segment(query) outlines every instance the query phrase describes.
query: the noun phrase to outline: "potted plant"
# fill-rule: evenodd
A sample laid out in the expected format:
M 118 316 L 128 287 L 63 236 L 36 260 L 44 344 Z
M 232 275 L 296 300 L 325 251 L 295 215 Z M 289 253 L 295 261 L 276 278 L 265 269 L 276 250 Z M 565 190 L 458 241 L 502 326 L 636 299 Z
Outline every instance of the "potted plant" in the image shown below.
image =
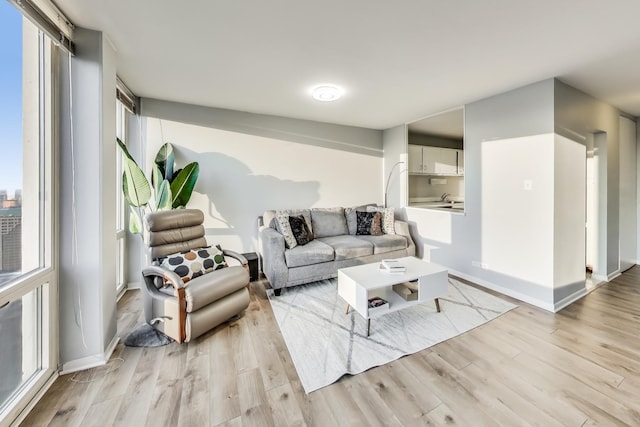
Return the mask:
M 122 141 L 117 137 L 117 142 L 124 156 L 122 183 L 123 193 L 126 201 L 130 208 L 130 215 L 129 228 L 132 233 L 139 234 L 142 230 L 141 218 L 148 212 L 184 208 L 191 197 L 199 172 L 199 163 L 191 162 L 181 169 L 175 170 L 175 164 L 174 151 L 171 143 L 165 143 L 159 150 L 155 158 L 151 174 L 152 179 L 148 180 L 144 173 L 130 154 Z

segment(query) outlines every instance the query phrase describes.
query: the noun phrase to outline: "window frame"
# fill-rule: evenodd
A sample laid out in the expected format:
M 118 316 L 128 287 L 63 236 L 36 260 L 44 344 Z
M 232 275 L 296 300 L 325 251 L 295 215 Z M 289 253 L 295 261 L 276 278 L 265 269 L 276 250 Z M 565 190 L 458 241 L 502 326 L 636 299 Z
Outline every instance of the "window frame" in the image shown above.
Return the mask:
M 27 157 L 37 152 L 37 162 L 39 166 L 38 189 L 39 235 L 38 249 L 39 267 L 20 274 L 0 287 L 0 306 L 7 302 L 13 302 L 35 291 L 37 308 L 36 317 L 38 338 L 36 348 L 39 369 L 29 378 L 25 379 L 14 394 L 0 406 L 0 422 L 19 423 L 58 376 L 58 350 L 59 346 L 58 315 L 58 261 L 56 248 L 59 233 L 55 212 L 59 191 L 53 182 L 59 170 L 57 154 L 58 140 L 58 114 L 55 108 L 59 90 L 59 59 L 60 49 L 39 29 L 23 16 L 23 34 L 21 41 L 24 49 L 30 49 L 25 45 L 36 42 L 26 38 L 37 35 L 38 72 L 38 105 L 36 109 L 38 116 L 38 148 L 27 152 Z

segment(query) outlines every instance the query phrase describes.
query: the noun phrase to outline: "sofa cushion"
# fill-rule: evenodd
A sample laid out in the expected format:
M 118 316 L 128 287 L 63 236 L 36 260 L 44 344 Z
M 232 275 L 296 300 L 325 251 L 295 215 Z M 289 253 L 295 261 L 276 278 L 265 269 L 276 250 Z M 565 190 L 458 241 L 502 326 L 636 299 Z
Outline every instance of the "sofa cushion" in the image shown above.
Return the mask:
M 315 237 L 328 237 L 349 234 L 343 208 L 338 206 L 337 208 L 319 209 L 311 209 L 312 231 Z
M 327 244 L 333 248 L 335 253 L 335 260 L 339 260 L 348 259 L 371 255 L 373 254 L 373 243 L 360 239 L 350 235 L 344 235 L 342 236 L 336 236 L 321 238 L 319 240 Z
M 316 239 L 303 246 L 296 246 L 295 248 L 285 250 L 285 259 L 286 263 L 289 268 L 310 265 L 334 260 L 334 249 L 330 246 Z
M 391 235 L 389 234 L 385 234 L 380 236 L 368 236 L 364 235 L 356 236 L 356 238 L 372 243 L 374 247 L 374 254 L 377 254 L 395 251 L 405 249 L 407 248 L 407 241 L 405 237 L 397 234 Z

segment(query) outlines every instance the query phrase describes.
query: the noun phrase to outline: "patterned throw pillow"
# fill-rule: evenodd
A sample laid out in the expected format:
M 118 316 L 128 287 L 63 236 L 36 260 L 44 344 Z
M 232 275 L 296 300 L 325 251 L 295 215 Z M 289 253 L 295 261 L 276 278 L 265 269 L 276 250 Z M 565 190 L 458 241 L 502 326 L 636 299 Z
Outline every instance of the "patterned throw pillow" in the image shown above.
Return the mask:
M 229 266 L 226 262 L 222 251 L 219 246 L 210 246 L 201 248 L 178 253 L 169 255 L 160 260 L 160 265 L 176 273 L 182 280 L 184 284 L 192 279 L 213 271 Z
M 361 205 L 363 206 L 350 207 L 346 207 L 344 210 L 345 216 L 347 223 L 348 230 L 350 235 L 356 235 L 357 224 L 356 211 L 360 211 L 365 212 L 367 211 L 367 205 Z
M 303 215 L 296 216 L 289 216 L 288 219 L 291 227 L 292 233 L 298 245 L 302 246 L 308 243 L 313 240 L 313 236 L 308 227 Z
M 384 234 L 396 234 L 395 229 L 395 217 L 394 208 L 387 208 L 375 206 L 367 206 L 367 212 L 380 212 L 382 215 L 382 230 Z
M 281 233 L 284 237 L 285 243 L 286 248 L 291 249 L 295 248 L 297 246 L 297 242 L 292 230 L 289 220 L 289 216 L 285 214 L 277 214 L 275 220 L 276 218 L 276 223 L 277 231 Z
M 357 224 L 356 235 L 382 235 L 381 220 L 381 212 L 364 212 L 356 211 L 357 220 Z

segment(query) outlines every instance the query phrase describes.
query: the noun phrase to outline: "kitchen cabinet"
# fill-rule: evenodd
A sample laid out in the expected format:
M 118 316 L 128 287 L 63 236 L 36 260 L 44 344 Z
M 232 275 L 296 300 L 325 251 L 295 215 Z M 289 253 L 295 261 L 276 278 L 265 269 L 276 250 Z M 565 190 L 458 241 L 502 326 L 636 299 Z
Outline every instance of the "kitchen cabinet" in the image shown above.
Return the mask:
M 460 175 L 464 175 L 464 151 L 462 150 L 456 150 L 457 156 L 457 174 Z
M 459 150 L 444 148 L 427 146 L 423 146 L 408 144 L 409 173 L 421 174 L 444 175 L 459 175 L 463 169 L 463 151 Z
M 422 149 L 423 147 L 418 145 L 414 145 L 408 144 L 408 169 L 409 173 L 423 173 Z

